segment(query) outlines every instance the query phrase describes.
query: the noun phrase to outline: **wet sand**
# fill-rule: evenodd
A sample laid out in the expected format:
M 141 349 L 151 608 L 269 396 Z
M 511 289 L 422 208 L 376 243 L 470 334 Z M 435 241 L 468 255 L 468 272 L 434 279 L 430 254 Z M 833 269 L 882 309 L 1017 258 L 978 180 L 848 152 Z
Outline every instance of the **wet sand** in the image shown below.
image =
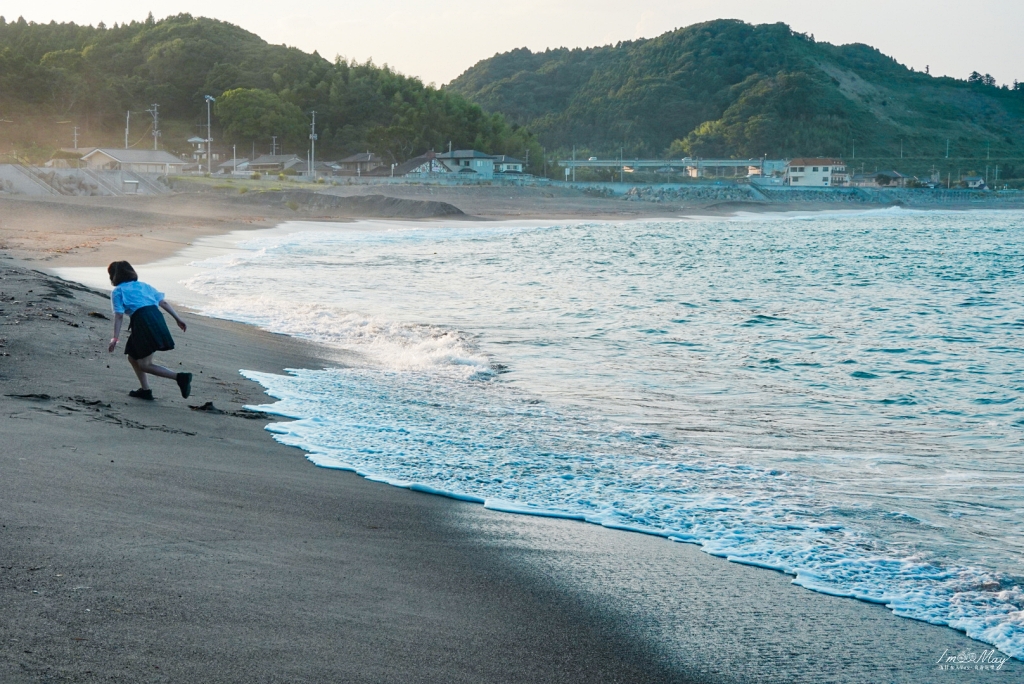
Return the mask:
M 194 395 L 182 400 L 171 381 L 153 380 L 157 402 L 138 402 L 125 396 L 135 381 L 122 353 L 106 354 L 111 325 L 107 296 L 30 269 L 72 258 L 100 266 L 111 252 L 88 246 L 63 255 L 37 246 L 68 233 L 40 231 L 34 256 L 46 262 L 0 263 L 0 406 L 4 445 L 0 463 L 0 681 L 253 682 L 339 681 L 562 682 L 912 682 L 1017 681 L 1023 664 L 1010 660 L 998 671 L 942 671 L 936 663 L 944 652 L 987 650 L 954 630 L 898 618 L 881 606 L 816 594 L 790 584 L 788 576 L 712 558 L 691 545 L 569 521 L 502 514 L 475 505 L 395 488 L 311 465 L 297 449 L 281 446 L 262 428 L 275 418 L 250 416 L 242 407 L 267 401 L 260 387 L 239 377 L 239 368 L 271 372 L 339 363 L 335 352 L 247 327 L 185 314 L 190 328 L 161 362 L 195 372 Z M 155 219 L 140 242 L 155 254 L 173 252 L 184 223 L 161 227 Z M 137 260 L 148 252 L 115 241 L 119 252 Z M 243 224 L 226 220 L 192 227 L 199 232 Z M 218 411 L 192 410 L 210 401 Z

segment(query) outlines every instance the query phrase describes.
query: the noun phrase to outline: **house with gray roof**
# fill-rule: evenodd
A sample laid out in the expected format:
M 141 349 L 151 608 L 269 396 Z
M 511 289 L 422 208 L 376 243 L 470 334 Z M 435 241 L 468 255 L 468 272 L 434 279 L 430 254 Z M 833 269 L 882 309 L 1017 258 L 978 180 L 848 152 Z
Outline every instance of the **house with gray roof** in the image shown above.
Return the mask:
M 218 165 L 217 169 L 219 173 L 226 174 L 237 172 L 240 173 L 249 172 L 249 168 L 250 160 L 247 158 L 239 158 L 235 159 L 230 159 Z
M 895 188 L 904 188 L 911 179 L 903 174 L 894 170 L 889 171 L 878 171 L 859 174 L 855 174 L 851 180 L 851 185 L 855 187 L 882 188 L 888 187 Z
M 186 165 L 186 162 L 165 151 L 159 150 L 142 150 L 107 148 L 96 148 L 82 156 L 81 161 L 88 168 L 100 170 L 119 170 L 140 173 L 156 173 L 163 174 L 180 173 Z
M 518 159 L 508 155 L 498 155 L 494 157 L 494 173 L 523 173 L 524 167 L 524 162 Z
M 435 155 L 436 159 L 451 172 L 468 175 L 482 179 L 491 179 L 494 175 L 494 156 L 474 150 L 455 150 Z
M 280 155 L 263 155 L 250 162 L 249 169 L 254 172 L 267 173 L 279 173 L 294 169 L 298 165 L 306 163 L 296 155 L 292 154 L 284 154 Z
M 383 165 L 372 170 L 368 175 L 378 177 L 402 177 L 407 176 L 417 178 L 425 178 L 442 174 L 451 174 L 449 168 L 436 159 L 436 153 L 430 151 L 396 165 Z
M 355 154 L 336 162 L 337 172 L 340 175 L 351 175 L 360 176 L 365 175 L 383 166 L 389 166 L 384 159 L 374 153 L 367 151 L 368 152 Z

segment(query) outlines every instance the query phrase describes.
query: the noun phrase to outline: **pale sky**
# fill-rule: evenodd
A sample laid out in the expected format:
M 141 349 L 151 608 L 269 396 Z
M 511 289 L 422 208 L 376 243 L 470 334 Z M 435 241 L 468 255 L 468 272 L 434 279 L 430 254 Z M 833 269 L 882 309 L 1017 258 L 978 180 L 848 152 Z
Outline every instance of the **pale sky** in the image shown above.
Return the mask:
M 716 18 L 737 18 L 753 23 L 785 22 L 797 30 L 835 44 L 858 42 L 870 44 L 904 64 L 922 70 L 929 64 L 932 74 L 965 78 L 973 70 L 994 75 L 1000 84 L 1024 79 L 1024 0 L 436 0 L 309 0 L 293 3 L 245 3 L 229 0 L 92 0 L 3 0 L 0 12 L 9 22 L 20 15 L 33 22 L 66 21 L 89 24 L 142 20 L 150 10 L 156 18 L 183 12 L 229 21 L 255 33 L 272 43 L 283 43 L 333 59 L 336 55 L 388 64 L 399 71 L 439 85 L 448 82 L 481 59 L 522 46 L 538 51 L 550 47 L 586 47 L 657 35 L 679 27 Z

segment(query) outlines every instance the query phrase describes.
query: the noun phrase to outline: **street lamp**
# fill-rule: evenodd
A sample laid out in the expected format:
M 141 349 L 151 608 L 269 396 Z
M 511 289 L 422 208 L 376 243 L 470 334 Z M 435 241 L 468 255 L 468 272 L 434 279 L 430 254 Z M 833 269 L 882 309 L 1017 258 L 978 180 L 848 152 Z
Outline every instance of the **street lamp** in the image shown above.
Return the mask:
M 205 98 L 207 106 L 208 132 L 206 141 L 207 145 L 207 172 L 212 174 L 212 159 L 211 146 L 212 140 L 211 117 L 211 103 L 216 102 L 215 98 L 207 94 Z

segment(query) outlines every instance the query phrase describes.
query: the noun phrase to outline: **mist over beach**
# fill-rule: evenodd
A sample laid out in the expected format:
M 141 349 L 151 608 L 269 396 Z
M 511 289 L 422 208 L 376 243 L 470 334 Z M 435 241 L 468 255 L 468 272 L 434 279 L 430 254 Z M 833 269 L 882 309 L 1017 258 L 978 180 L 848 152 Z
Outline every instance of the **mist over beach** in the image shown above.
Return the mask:
M 1024 322 L 1024 85 L 994 79 L 978 61 L 956 79 L 909 66 L 865 44 L 835 45 L 784 24 L 721 19 L 605 46 L 499 51 L 440 88 L 382 66 L 276 45 L 225 21 L 183 15 L 90 25 L 0 19 L 0 373 L 4 383 L 0 548 L 0 678 L 4 681 L 408 681 L 851 682 L 1014 681 L 1024 668 L 1022 329 Z M 148 322 L 115 296 L 108 263 L 126 259 L 179 325 L 157 353 L 151 391 L 135 355 Z

